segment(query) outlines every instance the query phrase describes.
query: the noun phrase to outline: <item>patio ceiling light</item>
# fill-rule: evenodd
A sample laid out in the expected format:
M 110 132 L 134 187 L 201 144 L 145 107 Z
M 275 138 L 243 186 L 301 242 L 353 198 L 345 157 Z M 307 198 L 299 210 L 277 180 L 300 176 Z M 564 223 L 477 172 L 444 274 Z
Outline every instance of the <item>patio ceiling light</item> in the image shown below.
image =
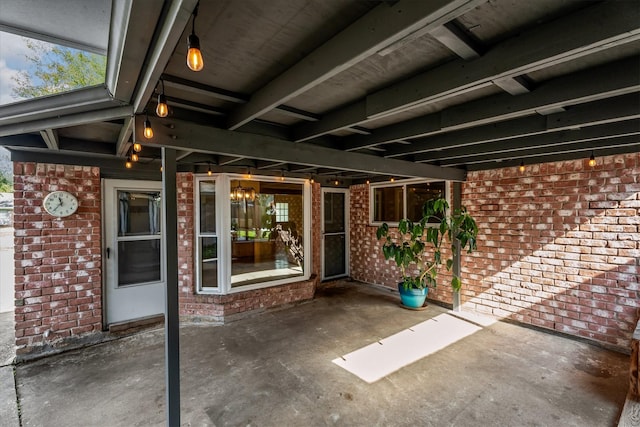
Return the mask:
M 132 168 L 132 162 L 131 157 L 132 156 L 128 155 L 125 164 L 125 168 L 130 169 Z
M 525 165 L 523 161 L 522 160 L 518 168 L 518 169 L 520 173 L 524 173 L 525 169 Z
M 592 151 L 589 159 L 588 164 L 591 167 L 595 167 L 597 163 L 596 162 L 593 151 Z
M 163 118 L 167 116 L 168 114 L 168 107 L 166 99 L 163 80 L 161 80 L 162 90 L 161 92 L 158 96 L 156 111 L 157 116 Z
M 148 115 L 146 115 L 146 117 L 144 121 L 144 129 L 143 134 L 145 138 L 149 139 L 153 138 L 153 134 L 154 135 Z
M 141 152 L 142 148 L 142 145 L 140 143 L 136 142 L 134 142 L 132 147 L 134 152 L 138 153 Z
M 208 169 L 207 174 L 208 176 L 212 176 L 213 174 L 211 167 L 211 166 L 210 162 L 208 165 Z
M 195 20 L 197 16 L 199 4 L 198 2 L 193 12 L 192 27 L 192 33 L 188 36 L 187 41 L 188 52 L 187 53 L 187 64 L 189 68 L 193 71 L 201 71 L 204 65 L 201 51 L 200 50 L 200 43 L 198 38 L 195 33 Z

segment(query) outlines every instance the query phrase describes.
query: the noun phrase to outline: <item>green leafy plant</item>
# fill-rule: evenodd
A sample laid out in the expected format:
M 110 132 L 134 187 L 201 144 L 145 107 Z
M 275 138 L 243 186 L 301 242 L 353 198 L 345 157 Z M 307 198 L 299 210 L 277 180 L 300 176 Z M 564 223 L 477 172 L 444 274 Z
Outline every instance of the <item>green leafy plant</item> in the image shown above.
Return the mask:
M 452 270 L 454 256 L 458 256 L 466 247 L 467 253 L 472 253 L 477 247 L 476 242 L 478 231 L 477 223 L 464 207 L 455 210 L 449 215 L 449 205 L 445 198 L 431 199 L 423 204 L 422 217 L 417 223 L 405 218 L 400 221 L 396 232 L 389 228 L 388 224 L 384 223 L 378 228 L 376 233 L 378 240 L 384 239 L 382 250 L 386 260 L 393 259 L 401 271 L 402 282 L 405 289 L 415 288 L 436 287 L 439 268 L 444 263 L 448 271 Z M 454 290 L 458 291 L 461 287 L 461 278 L 453 273 L 451 285 Z M 443 259 L 442 248 L 447 241 L 452 246 L 449 258 Z

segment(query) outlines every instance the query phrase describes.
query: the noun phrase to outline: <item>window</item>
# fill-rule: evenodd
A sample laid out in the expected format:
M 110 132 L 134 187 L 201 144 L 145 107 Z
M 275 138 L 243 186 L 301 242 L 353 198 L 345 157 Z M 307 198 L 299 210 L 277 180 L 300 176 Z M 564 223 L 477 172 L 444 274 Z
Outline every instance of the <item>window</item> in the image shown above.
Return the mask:
M 202 287 L 213 288 L 218 288 L 218 239 L 216 221 L 216 184 L 214 180 L 198 181 L 198 202 L 199 226 L 197 230 L 197 241 L 199 257 L 198 272 L 198 276 Z
M 397 223 L 403 218 L 408 218 L 415 222 L 422 217 L 422 206 L 428 200 L 441 197 L 446 197 L 446 186 L 444 181 L 420 181 L 410 180 L 403 183 L 371 185 L 371 193 L 370 197 L 371 203 L 371 223 Z
M 268 177 L 248 180 L 238 176 L 221 174 L 214 181 L 209 177 L 196 178 L 197 232 L 198 285 L 201 292 L 228 293 L 240 290 L 254 289 L 308 278 L 309 249 L 304 243 L 310 241 L 310 187 L 302 180 L 289 180 L 285 182 Z
M 275 204 L 276 214 L 276 222 L 288 222 L 288 203 L 280 203 L 280 202 Z

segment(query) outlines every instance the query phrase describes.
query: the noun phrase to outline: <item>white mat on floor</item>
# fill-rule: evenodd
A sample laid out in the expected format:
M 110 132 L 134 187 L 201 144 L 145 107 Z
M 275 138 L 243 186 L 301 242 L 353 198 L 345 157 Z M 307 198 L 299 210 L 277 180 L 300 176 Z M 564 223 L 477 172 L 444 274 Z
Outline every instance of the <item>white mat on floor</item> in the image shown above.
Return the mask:
M 362 348 L 333 360 L 333 362 L 367 382 L 372 383 L 402 368 L 442 349 L 453 343 L 482 329 L 478 326 L 462 319 L 446 314 L 441 314 L 433 318 Z

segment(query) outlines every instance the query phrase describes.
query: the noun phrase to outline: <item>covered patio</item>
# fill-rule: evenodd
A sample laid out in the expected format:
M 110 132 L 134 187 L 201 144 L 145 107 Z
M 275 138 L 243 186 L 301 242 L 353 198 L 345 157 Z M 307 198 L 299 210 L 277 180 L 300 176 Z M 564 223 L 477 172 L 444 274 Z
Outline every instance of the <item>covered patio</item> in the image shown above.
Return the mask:
M 636 1 L 539 0 L 345 1 L 180 0 L 162 1 L 98 0 L 89 9 L 82 0 L 18 2 L 0 0 L 0 30 L 106 55 L 104 83 L 0 105 L 0 144 L 10 150 L 14 167 L 15 331 L 18 360 L 28 360 L 113 339 L 118 330 L 165 317 L 166 339 L 157 331 L 66 355 L 89 368 L 74 379 L 50 383 L 71 385 L 64 393 L 32 392 L 45 373 L 69 374 L 68 359 L 56 357 L 16 367 L 26 422 L 99 423 L 108 418 L 100 387 L 91 395 L 92 380 L 110 390 L 114 405 L 139 401 L 121 395 L 140 388 L 153 391 L 146 411 L 122 413 L 121 425 L 161 423 L 164 410 L 167 423 L 220 424 L 362 424 L 526 424 L 611 425 L 619 414 L 628 382 L 628 357 L 640 307 L 640 4 Z M 480 225 L 478 252 L 455 260 L 454 269 L 463 277 L 462 291 L 454 292 L 445 283 L 430 291 L 431 306 L 423 313 L 400 310 L 383 291 L 396 288 L 399 270 L 383 259 L 375 230 L 384 220 L 394 226 L 429 194 L 447 198 L 454 209 L 465 205 Z M 439 315 L 472 331 L 460 340 L 416 358 L 397 371 L 386 358 L 381 372 L 356 374 L 342 369 L 355 360 L 376 360 L 351 353 L 384 339 L 437 327 L 437 321 L 416 326 Z M 46 197 L 61 190 L 78 205 L 62 217 L 45 206 Z M 205 67 L 186 66 L 188 48 L 199 44 Z M 484 325 L 459 319 L 480 315 L 515 323 Z M 403 393 L 421 395 L 416 414 L 409 414 Z M 339 277 L 362 282 L 323 287 L 321 282 Z M 67 418 L 68 403 L 86 408 L 78 418 Z M 162 401 L 162 344 L 165 349 L 165 406 Z M 575 341 L 520 326 L 566 335 Z M 448 329 L 432 337 L 452 337 Z M 101 351 L 116 364 L 105 364 Z
M 184 324 L 181 329 L 182 425 L 201 426 L 308 426 L 331 425 L 357 426 L 530 425 L 592 427 L 615 426 L 627 391 L 628 357 L 579 341 L 505 323 L 476 323 L 488 318 L 471 317 L 469 322 L 434 304 L 421 313 L 398 309 L 396 297 L 388 291 L 375 289 L 357 282 L 339 281 L 323 285 L 312 302 L 239 320 L 224 326 Z M 16 366 L 16 378 L 23 426 L 155 426 L 164 424 L 163 330 L 157 329 L 115 341 Z M 384 340 L 427 321 L 441 321 L 445 315 L 476 331 L 370 384 L 334 362 L 338 359 L 371 344 L 380 347 L 395 345 Z M 444 334 L 454 337 L 458 332 L 449 325 Z M 381 366 L 385 361 L 370 359 Z

